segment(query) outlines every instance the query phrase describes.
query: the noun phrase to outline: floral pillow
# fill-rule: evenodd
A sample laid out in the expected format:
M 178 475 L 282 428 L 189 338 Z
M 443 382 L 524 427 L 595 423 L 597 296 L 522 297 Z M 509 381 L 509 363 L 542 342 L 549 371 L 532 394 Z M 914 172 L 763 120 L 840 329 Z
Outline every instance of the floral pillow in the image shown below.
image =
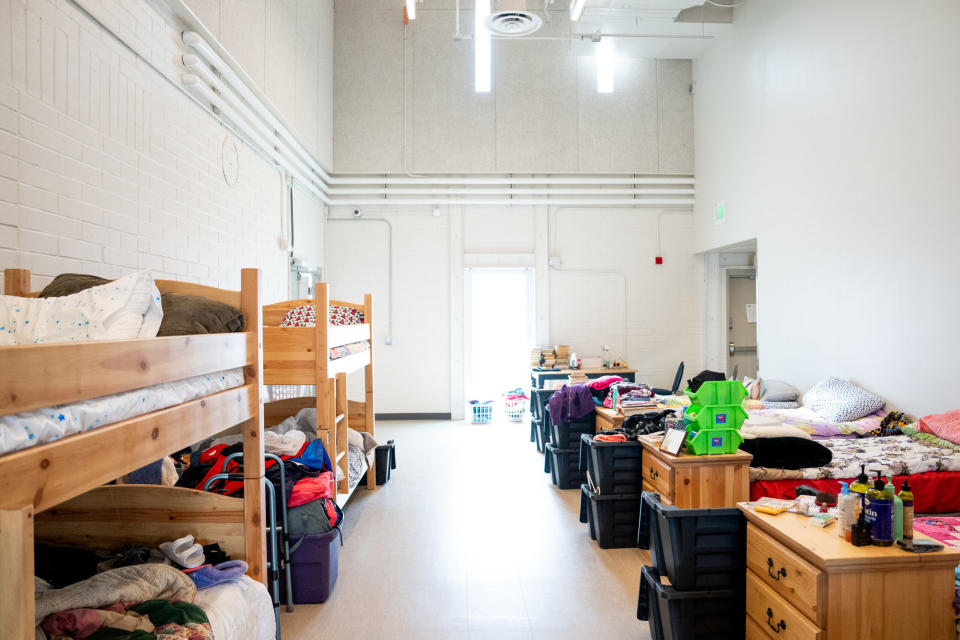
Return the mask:
M 302 305 L 288 311 L 280 325 L 282 327 L 297 327 L 316 326 L 315 305 Z M 348 307 L 337 305 L 331 305 L 329 309 L 329 324 L 334 325 L 347 325 L 362 324 L 364 320 L 364 315 L 361 311 Z
M 857 420 L 884 408 L 885 402 L 882 398 L 846 380 L 834 377 L 828 377 L 818 383 L 803 396 L 803 403 L 822 417 L 837 423 Z

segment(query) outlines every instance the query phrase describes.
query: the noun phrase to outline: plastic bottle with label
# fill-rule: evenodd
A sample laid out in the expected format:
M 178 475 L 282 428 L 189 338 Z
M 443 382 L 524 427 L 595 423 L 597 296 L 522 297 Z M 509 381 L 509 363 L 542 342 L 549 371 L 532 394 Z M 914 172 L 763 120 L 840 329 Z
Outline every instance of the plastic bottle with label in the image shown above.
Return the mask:
M 886 486 L 880 475 L 881 471 L 874 471 L 877 475 L 874 486 L 866 492 L 864 501 L 867 522 L 870 524 L 872 544 L 878 546 L 891 546 L 894 541 L 894 531 L 893 494 L 892 489 Z
M 913 540 L 914 503 L 914 496 L 910 488 L 909 481 L 905 479 L 900 491 L 899 496 L 902 501 L 903 506 L 902 529 L 902 533 L 903 539 L 909 540 Z

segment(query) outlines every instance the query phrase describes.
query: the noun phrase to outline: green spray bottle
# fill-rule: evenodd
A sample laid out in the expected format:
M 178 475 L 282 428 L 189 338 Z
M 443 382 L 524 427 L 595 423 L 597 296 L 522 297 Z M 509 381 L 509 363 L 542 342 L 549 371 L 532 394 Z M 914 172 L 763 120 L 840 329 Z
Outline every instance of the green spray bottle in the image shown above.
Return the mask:
M 902 498 L 896 494 L 895 487 L 892 482 L 892 475 L 890 481 L 887 485 L 892 495 L 893 503 L 893 524 L 894 540 L 898 542 L 903 541 L 903 527 L 904 507 Z

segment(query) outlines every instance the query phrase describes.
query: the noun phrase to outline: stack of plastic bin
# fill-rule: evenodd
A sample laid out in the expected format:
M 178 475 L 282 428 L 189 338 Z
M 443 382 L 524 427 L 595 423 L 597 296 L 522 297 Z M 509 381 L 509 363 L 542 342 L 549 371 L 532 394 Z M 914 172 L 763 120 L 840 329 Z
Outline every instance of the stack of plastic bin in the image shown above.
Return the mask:
M 731 454 L 736 452 L 743 440 L 739 430 L 748 415 L 741 405 L 748 392 L 740 381 L 705 381 L 695 393 L 686 389 L 686 395 L 691 399 L 691 406 L 687 408 L 684 415 L 688 432 L 685 444 L 687 453 L 696 455 Z
M 538 452 L 544 453 L 545 449 L 545 444 L 548 437 L 549 429 L 549 421 L 548 402 L 554 391 L 551 389 L 531 389 L 531 424 L 530 441 L 536 443 Z
M 744 615 L 740 614 L 745 608 L 745 586 L 746 524 L 742 513 L 736 508 L 708 509 L 683 509 L 661 504 L 657 494 L 644 491 L 637 545 L 649 550 L 653 565 L 643 567 L 638 600 L 638 618 L 649 622 L 651 640 L 693 640 L 701 638 L 742 639 L 745 633 Z
M 602 548 L 624 548 L 636 546 L 636 531 L 641 502 L 642 482 L 642 447 L 639 441 L 613 442 L 596 441 L 591 434 L 582 434 L 580 444 L 580 468 L 586 475 L 586 483 L 581 486 L 581 500 L 580 521 L 588 524 L 589 535 Z
M 593 434 L 595 430 L 595 413 L 591 410 L 590 414 L 577 420 L 558 424 L 551 419 L 549 423 L 548 435 L 549 441 L 546 445 L 546 456 L 544 470 L 551 473 L 552 480 L 559 489 L 577 489 L 586 478 L 585 471 L 581 471 L 579 458 L 580 452 L 579 445 L 582 434 Z

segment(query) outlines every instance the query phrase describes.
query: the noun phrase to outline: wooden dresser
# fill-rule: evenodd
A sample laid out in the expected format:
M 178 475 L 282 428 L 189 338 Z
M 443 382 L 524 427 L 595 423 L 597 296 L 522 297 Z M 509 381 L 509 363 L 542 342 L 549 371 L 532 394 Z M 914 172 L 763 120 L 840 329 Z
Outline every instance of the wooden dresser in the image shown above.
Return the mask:
M 617 410 L 601 406 L 595 407 L 595 416 L 596 432 L 614 429 L 620 427 L 625 419 L 625 416 Z
M 954 604 L 954 570 L 960 561 L 960 551 L 948 547 L 940 552 L 921 554 L 908 553 L 897 547 L 856 547 L 837 537 L 834 524 L 822 529 L 810 524 L 807 517 L 789 513 L 773 516 L 755 513 L 749 505 L 739 504 L 747 519 L 746 638 L 753 640 L 787 639 L 860 640 L 952 639 L 956 637 Z
M 707 455 L 699 456 L 682 453 L 676 456 L 659 450 L 663 435 L 653 435 L 639 437 L 643 447 L 642 458 L 643 490 L 658 492 L 662 502 L 684 508 L 732 507 L 741 502 L 749 499 L 749 465 L 753 455 L 742 451 L 727 455 Z

